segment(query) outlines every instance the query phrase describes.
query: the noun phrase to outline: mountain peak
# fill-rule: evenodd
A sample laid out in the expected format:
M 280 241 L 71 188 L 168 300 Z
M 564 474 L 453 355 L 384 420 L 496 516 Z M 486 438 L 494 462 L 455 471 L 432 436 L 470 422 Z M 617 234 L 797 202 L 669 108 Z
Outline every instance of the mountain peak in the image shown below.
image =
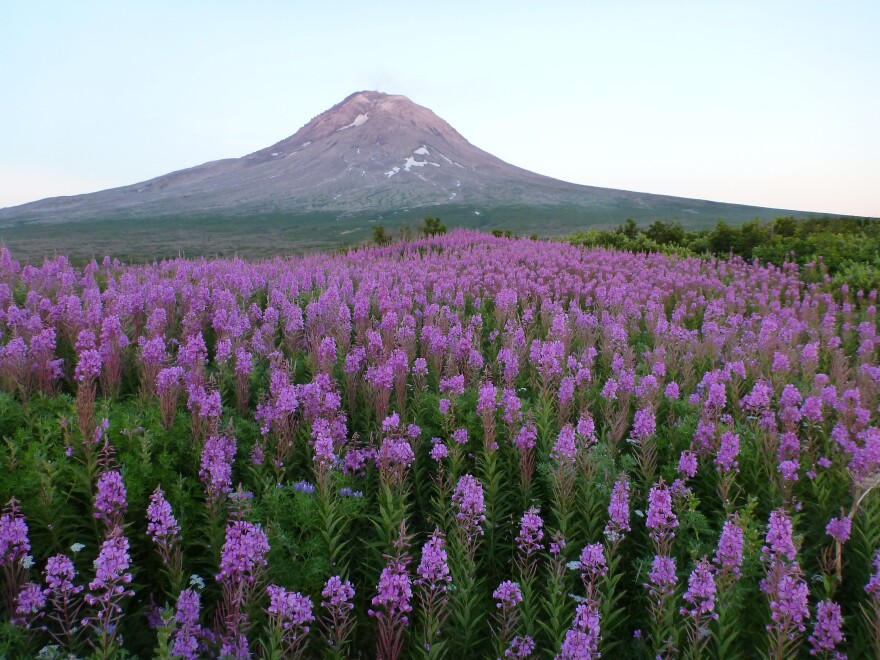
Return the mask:
M 353 103 L 364 102 L 374 104 L 389 100 L 393 100 L 413 104 L 409 98 L 403 95 L 398 95 L 372 90 L 363 90 L 350 94 L 333 108 L 343 107 L 348 104 Z
M 407 123 L 420 129 L 456 139 L 464 140 L 451 126 L 430 110 L 415 103 L 405 96 L 369 90 L 354 92 L 329 109 L 315 117 L 292 136 L 272 148 L 290 146 L 284 143 L 300 144 L 307 142 L 316 142 L 336 133 L 361 127 L 368 123 L 379 124 L 376 130 L 384 134 L 392 133 L 395 129 L 394 124 Z

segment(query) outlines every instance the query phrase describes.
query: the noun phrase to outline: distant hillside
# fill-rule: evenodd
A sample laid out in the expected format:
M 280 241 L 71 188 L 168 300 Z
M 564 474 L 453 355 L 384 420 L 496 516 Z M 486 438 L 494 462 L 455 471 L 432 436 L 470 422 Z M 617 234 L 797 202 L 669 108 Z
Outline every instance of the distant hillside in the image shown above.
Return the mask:
M 198 252 L 216 250 L 257 254 L 355 242 L 369 236 L 369 226 L 378 222 L 392 227 L 417 222 L 426 214 L 442 216 L 449 226 L 488 228 L 499 226 L 525 233 L 560 234 L 591 226 L 611 226 L 629 218 L 644 222 L 659 219 L 679 219 L 688 227 L 707 226 L 722 218 L 732 223 L 804 213 L 578 185 L 539 175 L 509 164 L 476 147 L 433 112 L 401 96 L 359 91 L 320 115 L 285 140 L 246 156 L 215 161 L 132 185 L 89 194 L 52 198 L 0 210 L 0 239 L 31 256 L 50 250 L 75 252 L 116 248 L 148 257 L 188 248 Z

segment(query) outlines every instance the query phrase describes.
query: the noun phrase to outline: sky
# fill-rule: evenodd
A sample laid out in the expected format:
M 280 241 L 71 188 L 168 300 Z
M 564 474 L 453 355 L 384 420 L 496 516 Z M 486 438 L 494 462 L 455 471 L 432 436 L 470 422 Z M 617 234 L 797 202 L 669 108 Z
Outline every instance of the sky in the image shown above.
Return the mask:
M 578 1 L 308 2 L 290 0 L 90 2 L 0 0 L 0 207 L 129 184 L 211 160 L 241 156 L 277 142 L 354 91 L 369 89 L 404 95 L 433 110 L 477 146 L 517 166 L 574 183 L 788 209 L 880 217 L 880 1 L 807 1 Z

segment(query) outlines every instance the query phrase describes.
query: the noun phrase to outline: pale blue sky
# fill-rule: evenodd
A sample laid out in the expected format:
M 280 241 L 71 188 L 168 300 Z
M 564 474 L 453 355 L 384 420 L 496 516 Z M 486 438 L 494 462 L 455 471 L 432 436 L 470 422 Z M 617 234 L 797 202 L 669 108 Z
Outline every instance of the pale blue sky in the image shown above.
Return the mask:
M 784 208 L 880 216 L 880 1 L 515 2 L 378 2 L 210 1 L 90 2 L 0 0 L 0 206 L 127 184 L 214 159 L 244 155 L 285 137 L 353 91 L 367 89 L 403 94 L 438 113 L 476 145 L 516 165 L 570 182 Z

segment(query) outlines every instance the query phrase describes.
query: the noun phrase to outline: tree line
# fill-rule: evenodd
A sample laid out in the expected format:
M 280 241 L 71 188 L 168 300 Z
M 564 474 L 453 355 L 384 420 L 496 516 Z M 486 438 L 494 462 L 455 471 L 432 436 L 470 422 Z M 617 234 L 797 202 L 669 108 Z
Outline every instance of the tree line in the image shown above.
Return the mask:
M 447 226 L 443 223 L 439 217 L 429 216 L 425 216 L 421 224 L 418 228 L 418 232 L 424 237 L 431 237 L 446 234 L 448 230 Z M 372 231 L 372 242 L 378 245 L 385 245 L 389 244 L 394 240 L 394 236 L 388 229 L 381 225 L 374 225 Z M 408 225 L 402 225 L 398 231 L 398 240 L 411 240 L 413 236 L 412 228 Z
M 847 217 L 822 217 L 799 220 L 791 217 L 780 217 L 770 222 L 755 220 L 736 227 L 721 220 L 711 229 L 686 230 L 679 221 L 656 221 L 642 228 L 632 218 L 612 230 L 589 229 L 566 238 L 569 243 L 590 247 L 604 247 L 633 252 L 657 252 L 690 256 L 740 257 L 747 260 L 755 259 L 780 266 L 784 263 L 798 263 L 808 281 L 830 280 L 834 285 L 846 283 L 855 288 L 866 290 L 880 288 L 880 219 Z

